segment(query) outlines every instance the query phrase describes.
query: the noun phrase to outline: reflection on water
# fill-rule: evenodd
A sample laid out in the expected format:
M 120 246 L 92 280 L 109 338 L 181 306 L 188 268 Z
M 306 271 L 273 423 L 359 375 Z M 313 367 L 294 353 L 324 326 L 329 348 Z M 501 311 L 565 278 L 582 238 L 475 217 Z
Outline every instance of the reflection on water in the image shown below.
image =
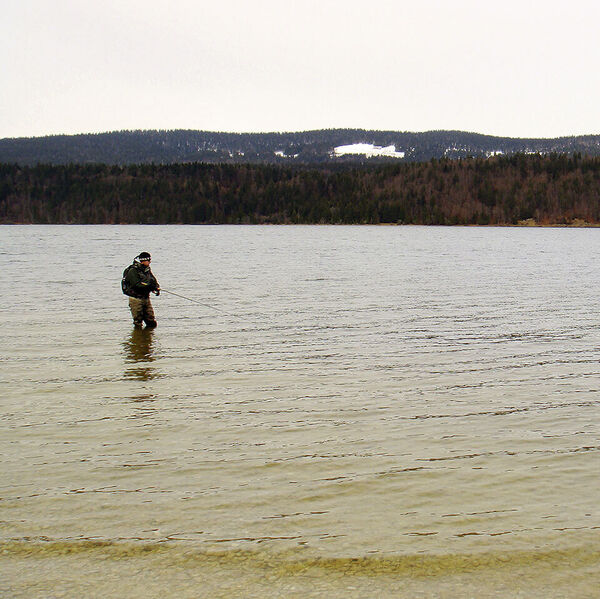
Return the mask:
M 127 339 L 123 343 L 126 364 L 133 364 L 126 367 L 124 375 L 126 379 L 135 379 L 145 381 L 151 380 L 158 377 L 159 373 L 155 367 L 148 364 L 155 361 L 154 350 L 154 329 L 150 328 L 140 328 L 134 327 Z
M 146 393 L 134 395 L 130 398 L 134 409 L 131 418 L 150 418 L 156 415 L 157 411 L 156 403 L 157 399 L 154 394 Z M 147 378 L 142 380 L 148 380 Z

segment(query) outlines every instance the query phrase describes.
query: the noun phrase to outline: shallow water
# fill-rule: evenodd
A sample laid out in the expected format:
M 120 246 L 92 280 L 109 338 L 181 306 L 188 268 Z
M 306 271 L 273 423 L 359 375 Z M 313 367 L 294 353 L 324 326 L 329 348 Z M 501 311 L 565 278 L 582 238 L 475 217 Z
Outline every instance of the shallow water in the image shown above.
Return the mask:
M 595 229 L 384 227 L 0 226 L 0 303 L 2 384 L 0 458 L 0 552 L 9 575 L 3 583 L 12 595 L 106 596 L 125 577 L 133 581 L 124 596 L 196 596 L 198 580 L 210 586 L 210 596 L 366 596 L 455 596 L 459 589 L 477 596 L 592 597 L 599 580 L 600 532 L 599 487 L 600 329 L 597 313 L 599 231 Z M 133 330 L 119 280 L 123 269 L 142 249 L 153 253 L 153 269 L 163 288 L 199 301 L 201 305 L 166 293 L 153 300 L 160 327 L 153 331 Z M 152 571 L 152 586 L 142 573 Z

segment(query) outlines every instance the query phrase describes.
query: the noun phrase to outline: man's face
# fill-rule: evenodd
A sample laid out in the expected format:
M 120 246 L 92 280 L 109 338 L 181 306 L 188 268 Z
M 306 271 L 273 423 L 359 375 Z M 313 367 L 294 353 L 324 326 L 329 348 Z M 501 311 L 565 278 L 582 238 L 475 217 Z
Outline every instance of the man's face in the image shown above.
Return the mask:
M 150 265 L 151 259 L 140 259 L 140 263 L 145 267 L 149 267 Z

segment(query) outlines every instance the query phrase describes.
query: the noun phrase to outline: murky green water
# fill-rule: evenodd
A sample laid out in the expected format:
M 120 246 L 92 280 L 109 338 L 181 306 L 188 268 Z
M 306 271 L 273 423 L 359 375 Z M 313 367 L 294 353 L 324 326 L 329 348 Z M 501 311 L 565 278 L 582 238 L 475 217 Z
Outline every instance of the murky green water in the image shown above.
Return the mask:
M 4 573 L 0 586 L 7 596 L 246 597 L 417 597 L 594 597 L 600 580 L 600 458 L 600 326 L 598 308 L 600 231 L 593 229 L 539 229 L 384 227 L 28 227 L 0 227 L 1 410 L 0 415 L 0 560 Z M 153 301 L 160 326 L 154 331 L 133 331 L 119 280 L 123 269 L 142 249 L 153 253 L 153 269 L 163 288 L 197 300 L 202 306 L 165 293 Z

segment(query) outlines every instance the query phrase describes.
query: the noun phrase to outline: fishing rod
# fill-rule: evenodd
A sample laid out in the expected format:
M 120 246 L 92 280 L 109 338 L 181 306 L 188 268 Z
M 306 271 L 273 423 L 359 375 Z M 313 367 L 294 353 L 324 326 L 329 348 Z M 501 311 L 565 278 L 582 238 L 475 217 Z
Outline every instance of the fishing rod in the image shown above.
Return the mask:
M 233 317 L 239 317 L 229 313 L 216 307 L 196 300 L 177 293 L 172 292 L 161 288 L 160 291 L 162 293 L 167 293 L 181 298 L 189 301 L 203 306 L 220 312 L 228 316 Z

